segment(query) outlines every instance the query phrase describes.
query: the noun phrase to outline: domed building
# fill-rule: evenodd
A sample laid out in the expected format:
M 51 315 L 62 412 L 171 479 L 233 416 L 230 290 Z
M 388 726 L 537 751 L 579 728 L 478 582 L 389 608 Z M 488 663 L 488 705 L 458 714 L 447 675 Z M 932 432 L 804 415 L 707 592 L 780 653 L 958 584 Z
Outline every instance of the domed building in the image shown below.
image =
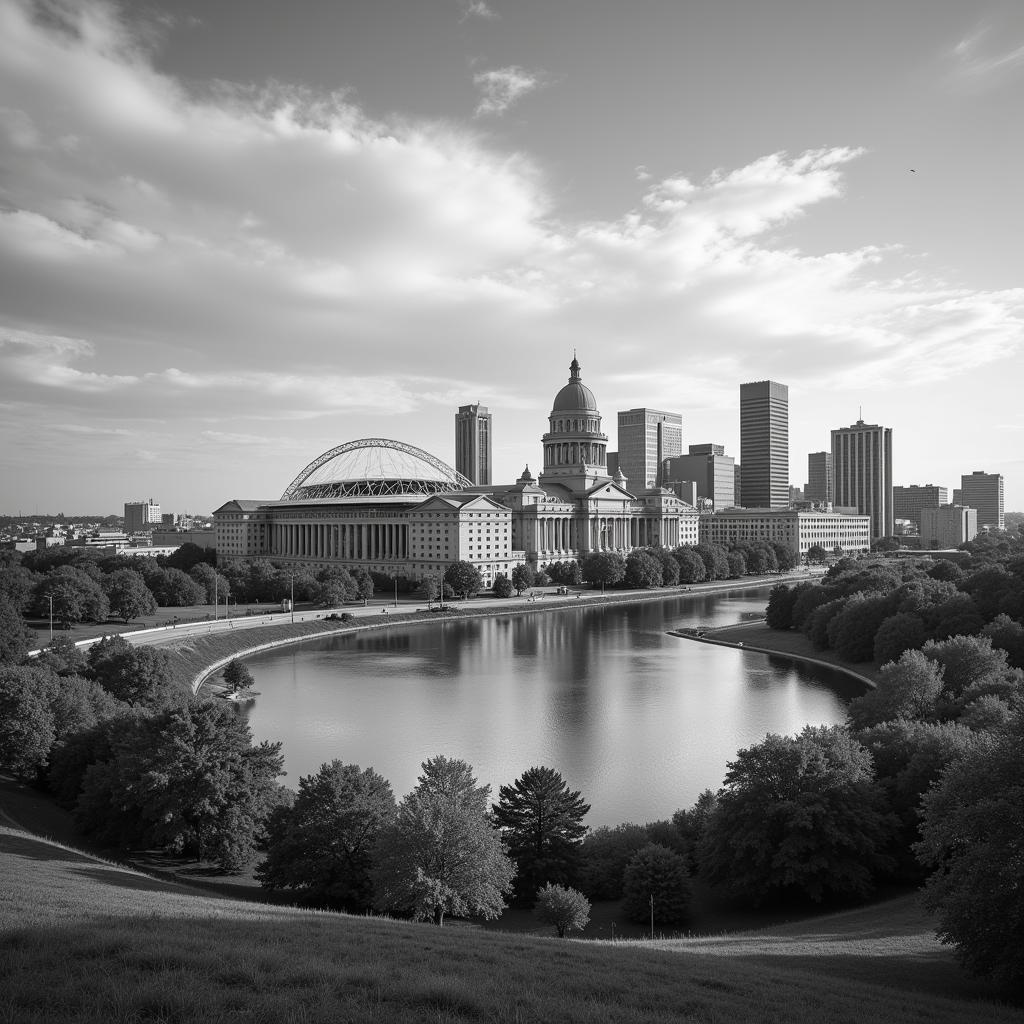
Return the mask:
M 231 500 L 214 512 L 218 557 L 225 560 L 263 559 L 317 570 L 333 563 L 416 580 L 440 574 L 454 561 L 467 560 L 479 567 L 486 586 L 524 560 L 538 569 L 553 561 L 576 559 L 598 550 L 622 553 L 654 544 L 670 547 L 698 542 L 698 512 L 671 492 L 657 487 L 632 494 L 621 472 L 613 478 L 607 472 L 607 436 L 601 431 L 601 415 L 592 391 L 582 382 L 580 364 L 573 358 L 568 382 L 555 396 L 543 441 L 543 470 L 535 480 L 528 467 L 514 484 L 476 486 L 445 463 L 420 449 L 398 441 L 376 438 L 354 440 L 322 454 L 298 474 L 277 501 Z

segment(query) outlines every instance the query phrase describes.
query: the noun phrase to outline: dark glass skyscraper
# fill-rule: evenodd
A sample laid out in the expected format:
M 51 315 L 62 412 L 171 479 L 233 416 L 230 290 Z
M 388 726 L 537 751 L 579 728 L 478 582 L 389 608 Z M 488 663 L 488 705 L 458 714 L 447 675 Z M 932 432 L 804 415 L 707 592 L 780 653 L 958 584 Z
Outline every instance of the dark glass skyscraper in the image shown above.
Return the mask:
M 837 506 L 855 508 L 859 514 L 871 516 L 871 534 L 873 540 L 893 535 L 894 529 L 892 466 L 892 429 L 859 420 L 849 427 L 832 430 L 832 461 L 834 484 L 834 501 Z
M 460 407 L 456 416 L 456 427 L 455 462 L 457 471 L 477 485 L 491 485 L 492 461 L 491 416 L 486 407 L 476 404 Z
M 741 499 L 743 507 L 752 508 L 785 507 L 789 505 L 788 387 L 771 380 L 740 384 L 740 441 Z

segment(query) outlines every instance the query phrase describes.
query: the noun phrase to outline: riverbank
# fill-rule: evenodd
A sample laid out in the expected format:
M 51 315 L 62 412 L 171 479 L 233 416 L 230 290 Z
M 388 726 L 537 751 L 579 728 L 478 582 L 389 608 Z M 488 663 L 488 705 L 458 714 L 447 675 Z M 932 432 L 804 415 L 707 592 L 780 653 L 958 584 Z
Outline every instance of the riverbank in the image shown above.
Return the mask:
M 690 631 L 673 631 L 675 635 L 698 642 L 736 647 L 742 646 L 743 650 L 783 657 L 791 660 L 818 665 L 840 671 L 872 688 L 876 688 L 881 678 L 880 671 L 871 663 L 853 665 L 840 659 L 835 653 L 829 650 L 822 651 L 815 648 L 803 634 L 794 630 L 783 631 L 769 628 L 763 619 L 703 630 L 701 637 Z
M 400 603 L 380 603 L 379 598 L 363 606 L 347 606 L 343 609 L 296 613 L 292 622 L 288 615 L 269 616 L 264 620 L 241 623 L 206 623 L 198 629 L 149 631 L 143 639 L 126 635 L 127 640 L 165 647 L 175 655 L 176 675 L 196 693 L 231 660 L 312 639 L 400 625 L 441 622 L 462 618 L 522 615 L 598 606 L 602 607 L 652 601 L 693 600 L 738 590 L 758 589 L 782 583 L 806 581 L 808 572 L 770 575 L 669 588 L 606 592 L 583 590 L 560 596 L 557 587 L 534 588 L 531 596 L 507 598 L 478 597 L 463 601 L 454 601 L 440 609 L 429 610 L 405 597 Z M 338 618 L 342 613 L 351 616 L 351 621 L 341 622 Z

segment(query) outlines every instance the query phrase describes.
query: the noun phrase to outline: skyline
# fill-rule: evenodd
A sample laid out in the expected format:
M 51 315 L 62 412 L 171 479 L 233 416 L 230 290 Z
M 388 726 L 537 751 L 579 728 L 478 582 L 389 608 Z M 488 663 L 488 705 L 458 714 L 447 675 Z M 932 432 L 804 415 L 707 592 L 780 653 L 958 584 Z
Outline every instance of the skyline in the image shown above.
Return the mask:
M 769 378 L 790 387 L 790 484 L 804 486 L 809 453 L 829 449 L 830 432 L 859 420 L 893 428 L 894 483 L 953 486 L 976 469 L 1005 476 L 1006 510 L 1024 509 L 1024 413 L 1019 411 L 1024 305 L 1016 246 L 1024 225 L 1018 194 L 1024 145 L 1011 130 L 1024 77 L 1024 11 L 1012 3 L 881 3 L 726 2 L 695 12 L 667 2 L 614 3 L 385 0 L 372 6 L 293 3 L 286 18 L 270 0 L 111 4 L 0 0 L 0 433 L 4 512 L 117 512 L 126 501 L 152 496 L 169 510 L 206 513 L 230 498 L 274 498 L 318 454 L 360 436 L 409 441 L 454 466 L 454 412 L 476 402 L 492 411 L 495 483 L 539 467 L 546 418 L 575 350 L 616 449 L 615 413 L 644 406 L 681 413 L 684 445 L 717 442 L 739 459 L 739 384 Z

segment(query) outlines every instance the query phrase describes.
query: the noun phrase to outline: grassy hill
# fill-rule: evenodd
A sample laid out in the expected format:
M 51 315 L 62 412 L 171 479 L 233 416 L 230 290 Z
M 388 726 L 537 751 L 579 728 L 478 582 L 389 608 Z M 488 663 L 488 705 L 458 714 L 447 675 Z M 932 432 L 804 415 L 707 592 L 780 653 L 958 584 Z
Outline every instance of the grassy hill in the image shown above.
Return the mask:
M 756 933 L 656 942 L 577 942 L 504 934 L 461 925 L 442 929 L 372 918 L 355 918 L 217 899 L 110 864 L 14 829 L 0 827 L 0 1021 L 23 1024 L 95 1021 L 106 1024 L 244 1021 L 248 1024 L 339 1022 L 567 1022 L 722 1022 L 863 1024 L 869 1022 L 1024 1024 L 1024 1009 L 984 1001 L 985 989 L 962 978 L 949 951 L 937 944 L 911 898 Z

